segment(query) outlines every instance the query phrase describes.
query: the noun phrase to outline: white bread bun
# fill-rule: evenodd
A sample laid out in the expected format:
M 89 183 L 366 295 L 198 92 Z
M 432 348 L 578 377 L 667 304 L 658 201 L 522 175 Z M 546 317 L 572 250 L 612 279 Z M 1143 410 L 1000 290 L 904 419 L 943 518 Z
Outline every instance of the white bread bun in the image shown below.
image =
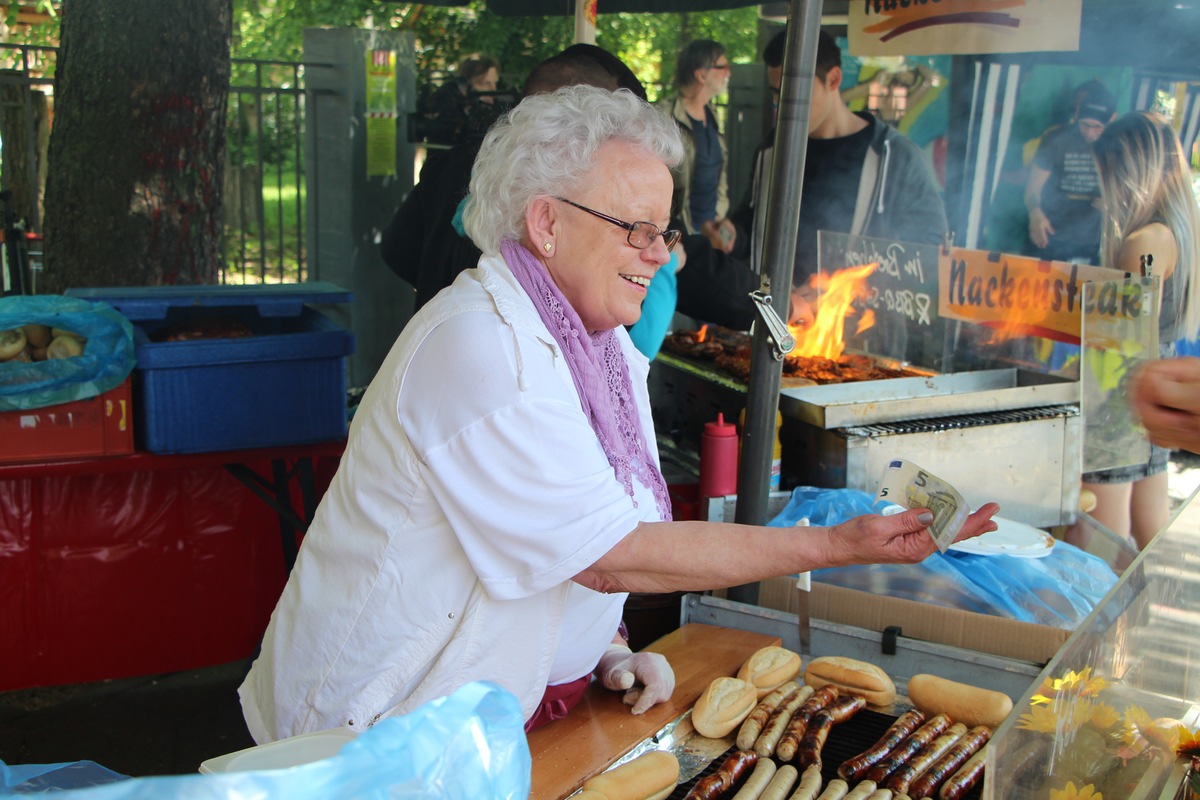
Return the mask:
M 908 696 L 914 707 L 929 716 L 943 712 L 955 721 L 971 727 L 982 725 L 994 729 L 1000 725 L 1013 709 L 1013 703 L 1010 697 L 1002 693 L 952 681 L 930 674 L 919 674 L 911 677 L 908 683 Z
M 831 684 L 852 693 L 863 696 L 871 705 L 888 706 L 894 701 L 896 693 L 894 683 L 884 670 L 872 663 L 844 657 L 829 656 L 812 659 L 805 670 L 805 683 L 815 689 Z
M 754 685 L 746 681 L 730 677 L 719 677 L 712 681 L 697 701 L 692 712 L 693 727 L 702 735 L 711 738 L 720 738 L 726 736 L 748 716 L 757 704 L 759 695 Z
M 794 652 L 778 646 L 769 646 L 756 651 L 742 666 L 737 674 L 737 678 L 749 682 L 755 686 L 760 700 L 780 685 L 797 677 L 800 671 L 802 664 L 800 655 Z
M 676 788 L 680 771 L 679 762 L 674 754 L 664 751 L 650 751 L 612 769 L 586 780 L 582 786 L 583 792 L 578 797 L 614 800 L 658 800 L 669 796 Z

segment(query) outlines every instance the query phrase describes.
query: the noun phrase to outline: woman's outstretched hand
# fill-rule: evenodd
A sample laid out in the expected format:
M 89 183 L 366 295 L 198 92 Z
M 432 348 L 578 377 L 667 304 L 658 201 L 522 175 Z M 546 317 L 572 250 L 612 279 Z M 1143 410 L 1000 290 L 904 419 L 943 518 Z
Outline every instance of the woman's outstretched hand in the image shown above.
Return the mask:
M 853 518 L 828 529 L 832 559 L 835 565 L 883 563 L 914 563 L 924 560 L 938 548 L 928 527 L 933 521 L 932 511 L 917 509 L 889 516 L 865 515 Z M 968 517 L 956 539 L 960 541 L 996 530 L 999 525 L 991 519 L 1000 509 L 997 503 L 986 503 Z

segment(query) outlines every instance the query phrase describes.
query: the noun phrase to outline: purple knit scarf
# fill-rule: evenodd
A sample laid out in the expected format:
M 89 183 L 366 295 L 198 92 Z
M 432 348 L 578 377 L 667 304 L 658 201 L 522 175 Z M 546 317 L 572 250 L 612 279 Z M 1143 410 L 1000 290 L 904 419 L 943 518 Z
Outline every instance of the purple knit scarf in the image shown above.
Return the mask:
M 672 518 L 668 491 L 664 479 L 650 455 L 643 435 L 627 365 L 614 329 L 589 334 L 577 313 L 533 254 L 517 242 L 506 240 L 501 243 L 501 252 L 510 269 L 533 303 L 541 319 L 562 350 L 581 401 L 582 406 L 616 476 L 632 498 L 634 492 L 632 480 L 635 475 L 642 484 L 653 491 L 660 517 L 668 522 Z

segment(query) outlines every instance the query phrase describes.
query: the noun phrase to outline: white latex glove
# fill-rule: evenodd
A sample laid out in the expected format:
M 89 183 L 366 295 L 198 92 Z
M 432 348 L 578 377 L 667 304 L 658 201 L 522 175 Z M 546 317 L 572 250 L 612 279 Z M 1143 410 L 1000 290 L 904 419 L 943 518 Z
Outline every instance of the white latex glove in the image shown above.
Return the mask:
M 631 714 L 640 715 L 654 705 L 668 700 L 674 692 L 675 676 L 667 659 L 662 654 L 647 652 L 633 653 L 629 648 L 615 643 L 609 645 L 596 668 L 596 673 L 605 687 L 611 690 L 626 690 L 622 702 L 633 706 Z

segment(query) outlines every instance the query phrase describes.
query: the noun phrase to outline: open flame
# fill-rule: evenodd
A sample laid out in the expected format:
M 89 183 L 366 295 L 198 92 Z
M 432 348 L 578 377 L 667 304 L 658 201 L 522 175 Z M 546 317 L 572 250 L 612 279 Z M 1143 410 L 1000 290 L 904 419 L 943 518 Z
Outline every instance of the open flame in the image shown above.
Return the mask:
M 704 342 L 706 340 L 708 324 L 705 323 L 696 331 L 695 336 L 695 341 L 698 343 Z
M 815 311 L 815 321 L 807 327 L 788 326 L 796 341 L 791 357 L 822 357 L 836 360 L 845 348 L 844 335 L 846 319 L 854 310 L 854 301 L 868 297 L 870 292 L 867 279 L 878 267 L 878 262 L 873 262 L 862 266 L 850 267 L 828 274 L 819 273 L 810 279 L 810 286 L 817 290 L 819 302 Z M 874 312 L 867 308 L 857 320 L 856 333 L 860 333 L 874 325 Z

